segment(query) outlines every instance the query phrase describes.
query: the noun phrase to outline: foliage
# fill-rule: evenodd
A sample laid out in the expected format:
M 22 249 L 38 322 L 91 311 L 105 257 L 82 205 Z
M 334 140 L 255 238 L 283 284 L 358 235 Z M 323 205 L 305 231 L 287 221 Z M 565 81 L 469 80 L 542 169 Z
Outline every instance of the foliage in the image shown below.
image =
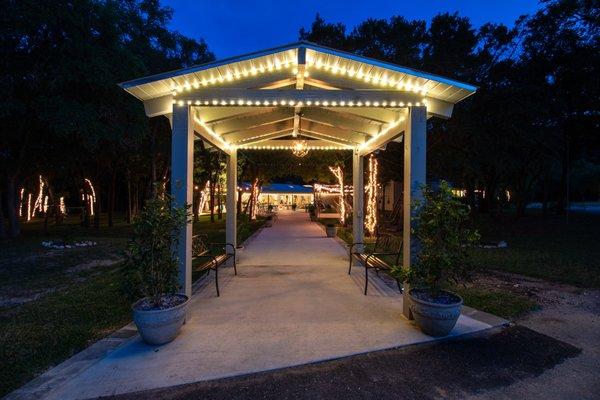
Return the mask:
M 0 191 L 8 205 L 0 208 L 7 211 L 10 236 L 18 235 L 18 221 L 10 221 L 18 188 L 28 184 L 28 178 L 41 173 L 50 180 L 56 193 L 70 192 L 66 199 L 69 206 L 76 207 L 83 178 L 90 178 L 96 187 L 98 206 L 107 207 L 110 213 L 116 205 L 125 203 L 115 198 L 126 192 L 124 181 L 132 186 L 128 201 L 138 203 L 140 199 L 148 197 L 158 168 L 163 178 L 167 175 L 170 146 L 170 127 L 165 117 L 146 119 L 141 103 L 123 91 L 117 83 L 137 77 L 208 61 L 214 58 L 203 41 L 190 39 L 168 29 L 173 10 L 153 0 L 108 1 L 94 0 L 40 2 L 32 0 L 2 2 L 0 21 L 0 45 L 3 53 L 0 84 L 3 96 L 0 100 L 0 124 L 3 128 L 0 156 Z M 138 189 L 143 192 L 133 198 Z M 0 237 L 4 231 L 0 223 Z
M 537 303 L 530 298 L 520 294 L 513 293 L 508 290 L 491 290 L 488 288 L 482 288 L 470 286 L 466 287 L 458 285 L 451 288 L 451 290 L 459 295 L 463 298 L 465 304 L 478 310 L 490 313 L 497 316 L 511 320 L 537 308 Z
M 62 226 L 50 226 L 49 236 L 43 233 L 43 222 L 39 220 L 24 225 L 22 237 L 8 240 L 0 240 L 0 291 L 5 298 L 27 300 L 23 305 L 0 307 L 0 396 L 3 396 L 85 348 L 91 343 L 108 335 L 115 330 L 127 324 L 131 319 L 130 303 L 123 289 L 125 277 L 120 257 L 132 233 L 132 225 L 122 222 L 110 229 L 104 222 L 99 230 L 91 230 L 80 226 L 79 216 L 69 215 Z M 199 221 L 194 224 L 194 232 L 206 234 L 209 242 L 225 242 L 225 220 L 211 224 L 207 215 L 202 215 Z M 98 242 L 98 246 L 61 252 L 49 252 L 39 244 L 43 240 L 65 240 L 90 240 Z M 238 235 L 238 243 L 242 242 L 262 225 L 262 221 L 250 221 Z M 114 260 L 115 265 L 105 265 L 109 260 Z M 123 221 L 123 215 L 119 215 L 118 221 Z
M 572 175 L 591 176 L 600 163 L 600 147 L 597 132 L 600 127 L 600 50 L 600 10 L 592 0 L 544 0 L 535 14 L 519 18 L 512 27 L 489 23 L 474 27 L 468 19 L 457 14 L 442 13 L 433 17 L 429 23 L 423 20 L 410 21 L 398 16 L 382 19 L 369 18 L 349 31 L 344 24 L 328 22 L 318 15 L 309 29 L 300 30 L 300 38 L 355 53 L 473 83 L 479 87 L 477 93 L 456 105 L 452 119 L 446 120 L 432 119 L 428 121 L 428 177 L 450 180 L 454 186 L 467 190 L 467 199 L 472 207 L 477 205 L 481 211 L 496 211 L 509 190 L 511 194 L 508 204 L 515 207 L 522 216 L 529 201 L 556 202 L 557 211 L 564 209 L 569 187 L 572 199 L 588 200 L 600 198 L 600 187 L 591 188 L 586 180 Z M 402 181 L 403 149 L 401 144 L 390 143 L 380 155 L 382 183 L 392 179 Z M 485 190 L 486 196 L 476 197 L 475 190 Z M 573 166 L 586 166 L 586 171 L 574 170 Z
M 467 228 L 469 213 L 469 208 L 453 195 L 450 186 L 442 180 L 439 190 L 435 191 L 427 186 L 423 187 L 423 201 L 415 201 L 416 214 L 414 218 L 415 227 L 413 233 L 419 248 L 417 259 L 408 270 L 398 266 L 394 267 L 393 274 L 400 279 L 415 285 L 428 287 L 434 297 L 451 282 L 456 283 L 468 278 L 471 269 L 468 260 L 468 248 L 479 239 L 479 234 L 475 231 Z
M 170 196 L 166 195 L 165 197 L 149 200 L 140 214 L 135 220 L 133 226 L 134 233 L 133 238 L 128 247 L 128 258 L 126 264 L 126 269 L 132 294 L 149 298 L 155 305 L 159 304 L 161 296 L 176 292 L 178 288 L 177 278 L 178 272 L 178 259 L 176 251 L 180 231 L 188 224 L 189 206 L 179 207 L 172 203 Z

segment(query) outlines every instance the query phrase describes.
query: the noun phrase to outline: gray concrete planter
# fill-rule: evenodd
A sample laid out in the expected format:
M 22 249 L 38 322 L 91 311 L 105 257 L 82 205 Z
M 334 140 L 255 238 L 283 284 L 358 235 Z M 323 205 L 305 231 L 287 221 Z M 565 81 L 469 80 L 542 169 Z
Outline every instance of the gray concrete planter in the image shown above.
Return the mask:
M 175 339 L 179 333 L 185 320 L 189 299 L 186 295 L 180 294 L 178 295 L 183 296 L 187 299 L 182 303 L 174 307 L 162 310 L 142 310 L 135 307 L 140 303 L 146 299 L 142 299 L 132 305 L 134 321 L 143 340 L 147 343 L 153 345 L 160 345 L 165 344 Z
M 326 226 L 326 231 L 327 237 L 336 237 L 337 233 L 337 227 L 335 226 Z
M 452 331 L 460 315 L 463 302 L 462 297 L 450 292 L 445 292 L 457 300 L 449 304 L 435 303 L 423 300 L 412 294 L 416 291 L 423 291 L 423 289 L 412 289 L 409 291 L 410 305 L 410 309 L 416 323 L 422 331 L 428 335 L 436 337 L 446 336 Z

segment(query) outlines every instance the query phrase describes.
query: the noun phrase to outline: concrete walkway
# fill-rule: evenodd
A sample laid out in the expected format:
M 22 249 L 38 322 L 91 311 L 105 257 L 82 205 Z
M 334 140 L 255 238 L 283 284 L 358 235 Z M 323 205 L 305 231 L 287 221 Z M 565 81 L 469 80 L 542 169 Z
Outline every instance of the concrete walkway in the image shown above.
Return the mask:
M 368 297 L 363 295 L 364 269 L 357 267 L 349 277 L 346 251 L 336 240 L 327 238 L 319 225 L 311 222 L 305 212 L 281 213 L 273 227 L 263 229 L 239 254 L 238 276 L 229 268 L 220 273 L 221 297 L 216 298 L 213 275 L 200 284 L 190 306 L 190 319 L 176 340 L 161 347 L 147 346 L 136 336 L 63 384 L 50 389 L 46 398 L 61 399 L 87 398 L 164 387 L 297 365 L 376 350 L 408 345 L 433 340 L 402 317 L 402 299 L 395 286 L 373 278 Z M 452 334 L 459 335 L 491 328 L 488 323 L 462 315 Z

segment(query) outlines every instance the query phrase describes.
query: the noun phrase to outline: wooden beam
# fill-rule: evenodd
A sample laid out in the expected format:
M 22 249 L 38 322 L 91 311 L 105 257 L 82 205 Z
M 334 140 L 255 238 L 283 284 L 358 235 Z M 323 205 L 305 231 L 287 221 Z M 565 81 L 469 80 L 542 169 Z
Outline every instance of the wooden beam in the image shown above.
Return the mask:
M 255 107 L 241 106 L 237 107 L 194 107 L 197 111 L 198 117 L 208 124 L 212 124 L 222 122 L 230 119 L 257 115 L 272 112 L 277 109 L 273 107 Z
M 364 134 L 342 128 L 321 123 L 309 120 L 304 120 L 302 126 L 302 133 L 306 132 L 319 134 L 334 138 L 351 142 L 358 144 L 365 142 L 367 136 Z
M 230 147 L 227 146 L 225 141 L 218 135 L 208 128 L 205 124 L 201 124 L 198 118 L 194 118 L 193 123 L 193 130 L 204 140 L 208 142 L 211 146 L 219 149 L 227 154 L 230 154 Z
M 322 89 L 330 90 L 334 90 L 349 89 L 349 88 L 340 87 L 338 86 L 334 86 L 324 81 L 307 77 L 305 80 L 305 84 L 316 87 Z
M 329 136 L 313 132 L 303 132 L 302 135 L 311 138 L 316 139 L 334 144 L 344 146 L 349 146 L 354 147 L 359 143 L 352 142 L 334 137 Z
M 251 138 L 235 143 L 236 146 L 245 146 L 254 144 L 271 140 L 276 139 L 287 136 L 290 136 L 292 132 L 291 130 L 285 130 L 281 131 L 275 132 L 257 137 Z
M 406 123 L 406 116 L 404 116 L 402 120 L 395 125 L 387 128 L 383 132 L 378 135 L 373 137 L 364 143 L 359 147 L 358 153 L 362 156 L 367 155 L 380 148 L 384 146 L 389 142 L 399 137 L 405 129 Z
M 257 87 L 249 88 L 252 89 L 278 89 L 289 86 L 295 85 L 297 79 L 293 78 L 287 78 L 280 80 L 276 81 Z
M 172 113 L 173 107 L 173 96 L 170 94 L 168 95 L 147 100 L 143 102 L 146 115 L 149 117 L 153 117 L 162 115 L 166 115 Z
M 297 52 L 297 61 L 296 84 L 296 90 L 303 90 L 305 81 L 306 63 L 306 48 L 300 47 Z
M 197 106 L 240 106 L 237 101 L 242 101 L 251 106 L 294 106 L 301 101 L 303 107 L 330 107 L 334 108 L 350 106 L 360 108 L 403 108 L 422 105 L 425 99 L 429 114 L 431 114 L 445 118 L 450 118 L 453 107 L 452 103 L 432 98 L 425 98 L 421 95 L 409 92 L 394 90 L 311 90 L 277 89 L 268 90 L 254 89 L 208 88 L 188 93 L 184 92 L 176 96 L 177 104 L 184 104 L 188 102 Z
M 216 133 L 221 135 L 225 134 L 249 129 L 253 127 L 293 118 L 293 109 L 285 107 L 286 108 L 278 108 L 268 113 L 263 113 L 258 115 L 237 117 L 211 125 L 211 127 Z
M 392 122 L 398 119 L 399 113 L 398 109 L 379 108 L 353 107 L 336 107 L 334 108 L 330 107 L 325 109 L 333 111 L 342 112 L 374 121 L 383 124 Z
M 364 134 L 375 135 L 380 131 L 382 124 L 368 121 L 363 118 L 356 117 L 343 113 L 320 108 L 311 107 L 304 110 L 304 119 L 328 124 L 334 126 L 338 126 L 344 129 L 359 132 Z
M 245 102 L 250 101 L 252 105 L 264 105 L 264 101 L 269 101 L 268 106 L 272 106 L 276 100 L 280 106 L 283 100 L 288 105 L 294 105 L 288 103 L 301 101 L 307 106 L 334 106 L 333 101 L 339 106 L 346 106 L 351 102 L 356 106 L 360 105 L 364 107 L 381 107 L 398 108 L 402 102 L 406 107 L 409 102 L 413 105 L 417 102 L 421 102 L 425 97 L 413 93 L 391 90 L 311 90 L 277 89 L 270 90 L 252 89 L 207 88 L 200 91 L 184 92 L 176 96 L 176 100 L 191 101 L 192 105 L 215 106 L 239 106 L 238 100 Z M 306 103 L 311 100 L 311 104 Z
M 294 127 L 292 119 L 285 119 L 287 120 L 278 121 L 273 123 L 261 125 L 251 128 L 241 130 L 223 135 L 223 138 L 230 143 L 234 143 L 241 142 L 266 135 L 283 131 L 291 131 Z
M 268 140 L 255 145 L 251 144 L 238 146 L 238 148 L 243 149 L 251 149 L 254 147 L 262 149 L 267 148 L 271 148 L 272 150 L 283 149 L 287 149 L 291 148 L 294 143 L 294 140 L 275 139 L 273 140 Z M 314 150 L 320 149 L 324 150 L 328 149 L 345 150 L 351 150 L 355 147 L 342 145 L 337 145 L 319 140 L 307 140 L 308 145 L 309 149 Z

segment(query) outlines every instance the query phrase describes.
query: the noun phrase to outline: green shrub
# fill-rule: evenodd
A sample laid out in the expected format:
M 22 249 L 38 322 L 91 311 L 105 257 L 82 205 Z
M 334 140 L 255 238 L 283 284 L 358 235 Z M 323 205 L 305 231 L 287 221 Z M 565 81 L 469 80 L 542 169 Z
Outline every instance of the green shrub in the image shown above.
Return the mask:
M 413 233 L 419 248 L 417 260 L 408 270 L 398 266 L 393 269 L 392 273 L 399 279 L 417 286 L 427 287 L 433 297 L 437 297 L 442 289 L 448 286 L 450 282 L 456 283 L 469 278 L 472 269 L 468 259 L 467 249 L 479 238 L 479 233 L 467 227 L 470 209 L 452 194 L 451 188 L 446 182 L 442 180 L 439 191 L 434 191 L 428 186 L 423 187 L 423 201 L 413 203 L 416 213 L 413 220 L 415 225 Z
M 133 238 L 128 247 L 125 269 L 130 294 L 132 298 L 148 297 L 154 305 L 158 305 L 163 295 L 175 293 L 178 289 L 178 258 L 176 252 L 179 235 L 181 231 L 189 221 L 189 207 L 172 207 L 171 196 L 166 196 L 162 199 L 150 199 L 140 214 L 135 220 L 133 226 L 134 233 Z

